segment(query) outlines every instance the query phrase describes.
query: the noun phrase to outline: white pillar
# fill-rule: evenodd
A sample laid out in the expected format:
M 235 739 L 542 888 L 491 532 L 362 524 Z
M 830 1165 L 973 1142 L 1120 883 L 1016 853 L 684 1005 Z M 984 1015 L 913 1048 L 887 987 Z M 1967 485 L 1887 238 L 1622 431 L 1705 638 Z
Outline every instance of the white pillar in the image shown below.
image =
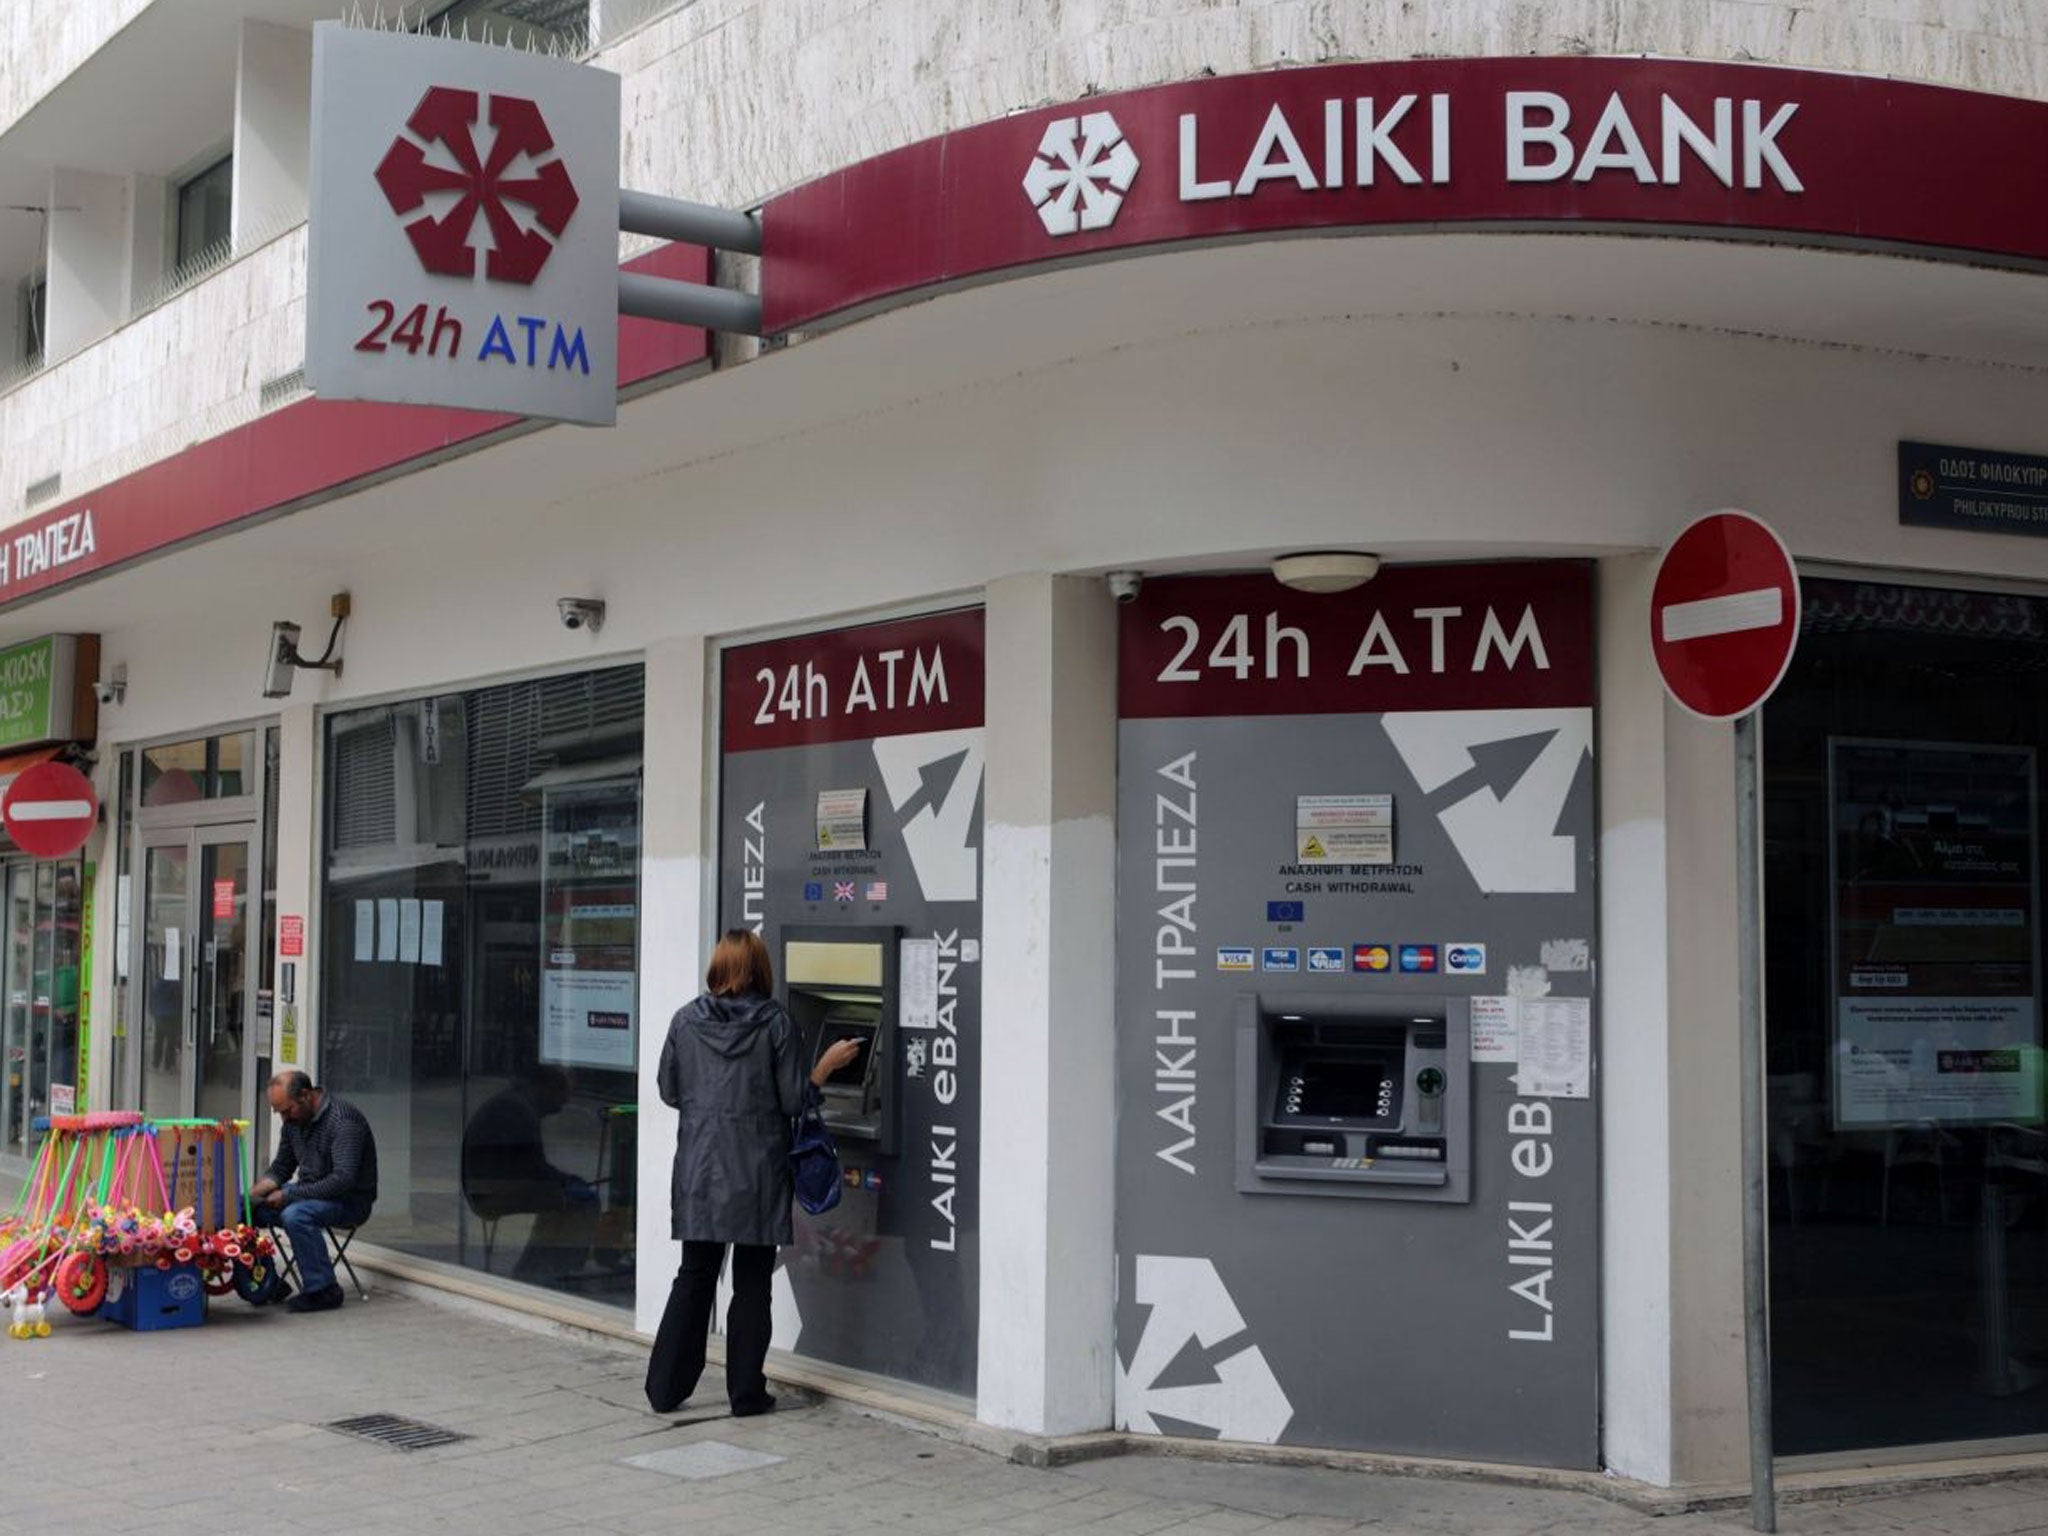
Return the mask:
M 1599 588 L 1603 1246 L 1603 1462 L 1618 1473 L 1661 1485 L 1740 1479 L 1746 1475 L 1746 1382 L 1743 1359 L 1732 736 L 1729 728 L 1700 722 L 1666 701 L 1648 645 L 1648 599 L 1657 559 L 1647 554 L 1602 561 Z
M 305 216 L 308 191 L 312 37 L 308 30 L 245 18 L 240 25 L 232 168 L 231 225 L 234 251 L 239 255 L 269 234 L 281 231 Z
M 272 977 L 272 1038 L 266 1047 L 275 1071 L 288 1066 L 307 1067 L 318 1060 L 315 1044 L 316 967 L 313 959 L 319 948 L 320 830 L 318 766 L 319 724 L 313 704 L 284 706 L 279 715 L 278 803 L 276 908 L 281 932 L 284 918 L 299 917 L 305 925 L 304 955 L 286 957 L 279 942 Z M 293 964 L 292 1002 L 285 1001 L 284 966 Z M 285 1050 L 288 1025 L 295 1026 L 296 1050 Z
M 126 177 L 60 169 L 51 174 L 48 221 L 46 361 L 57 363 L 111 332 L 126 319 L 129 284 L 130 226 L 130 188 Z
M 1114 1337 L 1114 1074 L 1115 632 L 1112 603 L 1098 581 L 1035 574 L 1000 579 L 987 587 L 987 787 L 985 807 L 978 1416 L 986 1422 L 1035 1433 L 1058 1434 L 1105 1428 L 1111 1423 Z
M 645 656 L 639 1017 L 638 1204 L 635 1327 L 650 1334 L 656 1330 L 681 1253 L 671 1236 L 669 1189 L 677 1126 L 676 1114 L 660 1101 L 655 1075 L 671 1015 L 699 992 L 716 906 L 707 830 L 716 814 L 707 779 L 707 645 L 700 635 L 650 643 Z

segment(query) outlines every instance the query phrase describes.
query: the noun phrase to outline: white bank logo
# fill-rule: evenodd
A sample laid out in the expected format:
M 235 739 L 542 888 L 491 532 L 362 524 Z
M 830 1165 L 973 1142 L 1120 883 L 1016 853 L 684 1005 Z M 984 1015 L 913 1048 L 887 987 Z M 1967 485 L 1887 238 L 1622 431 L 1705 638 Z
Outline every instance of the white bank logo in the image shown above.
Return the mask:
M 1139 1255 L 1136 1260 L 1136 1302 L 1147 1314 L 1127 1367 L 1117 1358 L 1113 1383 L 1117 1428 L 1144 1434 L 1171 1433 L 1160 1419 L 1212 1429 L 1221 1439 L 1276 1444 L 1294 1416 L 1292 1406 L 1211 1260 L 1196 1256 Z
M 1082 231 L 1107 229 L 1113 222 L 1139 170 L 1139 159 L 1109 111 L 1099 111 L 1049 122 L 1022 185 L 1049 234 L 1058 237 Z

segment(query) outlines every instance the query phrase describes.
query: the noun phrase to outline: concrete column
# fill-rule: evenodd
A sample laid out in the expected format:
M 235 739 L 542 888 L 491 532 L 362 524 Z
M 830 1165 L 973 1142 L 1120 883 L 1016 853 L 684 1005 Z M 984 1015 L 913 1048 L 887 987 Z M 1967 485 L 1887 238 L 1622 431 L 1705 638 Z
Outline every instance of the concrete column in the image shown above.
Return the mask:
M 655 1075 L 671 1014 L 699 992 L 716 916 L 711 857 L 716 809 L 708 777 L 707 680 L 709 657 L 703 636 L 686 636 L 649 644 L 645 657 L 639 1019 L 638 1205 L 635 1327 L 650 1334 L 657 1328 L 681 1251 L 671 1237 L 669 1191 L 677 1117 L 658 1097 Z
M 245 18 L 240 25 L 233 147 L 231 226 L 234 249 L 238 255 L 258 241 L 295 223 L 306 215 L 309 175 L 310 91 L 313 40 L 308 30 Z
M 129 184 L 125 177 L 59 169 L 51 174 L 48 222 L 47 361 L 58 362 L 111 332 L 127 318 L 131 209 Z
M 173 193 L 168 179 L 139 175 L 130 178 L 131 211 L 128 292 L 128 313 L 132 315 L 159 289 L 169 270 L 172 251 L 171 211 Z
M 1746 1385 L 1743 1349 L 1733 744 L 1731 728 L 1698 721 L 1666 700 L 1648 646 L 1648 599 L 1657 557 L 1646 555 L 1605 560 L 1600 569 L 1602 1130 L 1604 1235 L 1602 1288 L 1604 1461 L 1615 1472 L 1663 1486 L 1746 1477 Z
M 1663 694 L 1648 644 L 1647 607 L 1655 556 L 1602 560 L 1599 571 L 1600 992 L 1602 1020 L 1602 1388 L 1605 1464 L 1618 1473 L 1662 1486 L 1672 1481 L 1672 1392 L 1670 1064 L 1667 960 L 1668 876 Z
M 985 800 L 979 1416 L 985 1422 L 1035 1433 L 1058 1434 L 1106 1428 L 1112 1416 L 1114 1293 L 1114 908 L 1115 794 L 1114 609 L 1100 582 L 1035 574 L 999 579 L 987 588 L 987 776 Z
M 273 999 L 272 1038 L 267 1047 L 274 1070 L 317 1063 L 315 968 L 311 959 L 319 950 L 320 835 L 319 724 L 313 704 L 284 706 L 279 715 L 277 900 L 280 930 L 286 917 L 302 917 L 306 924 L 305 955 L 284 957 L 281 942 L 270 981 Z M 294 965 L 293 1001 L 287 1004 L 283 967 Z M 296 1025 L 296 1052 L 286 1052 L 287 1025 Z

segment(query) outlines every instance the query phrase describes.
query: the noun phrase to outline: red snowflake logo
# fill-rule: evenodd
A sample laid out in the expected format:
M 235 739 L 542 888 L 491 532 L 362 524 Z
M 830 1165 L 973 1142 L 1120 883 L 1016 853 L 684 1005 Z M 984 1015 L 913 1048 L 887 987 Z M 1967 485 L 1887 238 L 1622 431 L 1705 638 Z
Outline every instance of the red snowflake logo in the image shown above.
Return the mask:
M 479 212 L 488 223 L 492 243 L 484 269 L 492 281 L 531 285 L 541 269 L 580 202 L 562 159 L 541 159 L 554 150 L 553 139 L 534 100 L 498 95 L 490 97 L 489 119 L 493 133 L 488 160 L 479 155 L 473 132 L 481 111 L 479 93 L 438 86 L 429 88 L 405 125 L 414 137 L 397 137 L 374 173 L 393 211 L 403 218 L 423 208 L 428 194 L 453 191 L 459 194 L 451 208 L 438 219 L 425 212 L 404 227 L 424 267 L 431 273 L 466 278 L 475 276 L 477 252 L 471 236 Z M 442 144 L 459 169 L 428 163 L 425 145 Z M 505 172 L 523 152 L 533 164 L 531 177 L 505 180 Z M 516 203 L 531 211 L 533 227 L 526 226 L 507 205 Z

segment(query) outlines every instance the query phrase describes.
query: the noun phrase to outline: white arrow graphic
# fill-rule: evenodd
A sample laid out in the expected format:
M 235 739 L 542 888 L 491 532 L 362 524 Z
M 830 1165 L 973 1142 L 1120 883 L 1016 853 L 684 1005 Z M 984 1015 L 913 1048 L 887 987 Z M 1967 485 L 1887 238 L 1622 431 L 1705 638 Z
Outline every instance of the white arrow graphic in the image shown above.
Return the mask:
M 1109 227 L 1139 170 L 1139 160 L 1110 113 L 1097 111 L 1077 118 L 1061 118 L 1047 123 L 1037 153 L 1027 170 L 1022 185 L 1049 233 L 1056 236 Z
M 1206 1350 L 1243 1333 L 1246 1325 L 1211 1261 L 1206 1258 L 1144 1255 L 1137 1257 L 1135 1299 L 1150 1310 L 1127 1369 L 1119 1359 L 1114 1377 L 1117 1427 L 1143 1433 L 1161 1433 L 1155 1415 L 1214 1429 L 1220 1438 L 1263 1443 L 1276 1443 L 1293 1416 L 1292 1407 L 1260 1349 L 1251 1342 L 1216 1364 L 1216 1381 L 1163 1388 L 1153 1385 L 1192 1339 Z
M 872 748 L 894 810 L 910 813 L 903 827 L 904 841 L 925 899 L 932 902 L 972 901 L 978 896 L 979 848 L 971 842 L 973 812 L 981 791 L 985 749 L 981 727 L 876 739 Z
M 1422 712 L 1382 716 L 1383 728 L 1426 795 L 1472 774 L 1473 786 L 1437 811 L 1438 818 L 1482 892 L 1490 893 L 1570 893 L 1577 887 L 1577 841 L 1555 831 L 1583 758 L 1592 752 L 1592 716 L 1588 709 L 1527 709 L 1523 710 Z M 1539 737 L 1541 746 L 1521 749 Z M 1503 775 L 1501 761 L 1512 764 Z

